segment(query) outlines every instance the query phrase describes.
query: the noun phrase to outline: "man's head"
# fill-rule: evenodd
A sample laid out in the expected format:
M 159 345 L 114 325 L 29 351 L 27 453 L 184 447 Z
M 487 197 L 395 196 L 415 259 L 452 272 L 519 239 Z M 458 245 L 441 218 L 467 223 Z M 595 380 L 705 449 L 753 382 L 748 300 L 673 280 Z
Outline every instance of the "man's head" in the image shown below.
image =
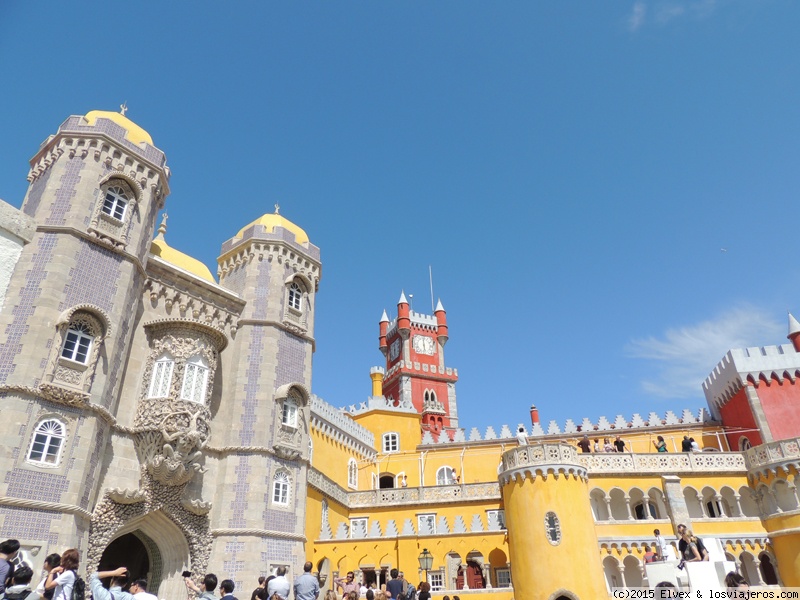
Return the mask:
M 346 578 L 348 582 L 352 582 L 354 579 L 354 573 L 351 571 L 350 571 L 346 573 Z
M 147 583 L 146 579 L 137 579 L 130 584 L 129 590 L 131 594 L 137 594 L 141 592 L 147 592 Z
M 311 573 L 313 566 L 313 564 L 309 561 L 307 561 L 304 565 L 304 567 L 303 568 L 305 573 Z
M 659 536 L 660 534 L 660 530 L 655 528 L 653 532 L 655 536 Z
M 676 529 L 679 535 L 683 535 L 687 529 L 685 524 L 679 524 Z
M 277 568 L 276 572 L 278 577 L 282 577 L 286 575 L 287 568 L 284 566 L 282 566 Z
M 619 434 L 618 436 L 617 434 L 615 441 L 621 441 Z
M 224 579 L 220 584 L 220 594 L 223 595 L 230 594 L 235 590 L 235 585 L 233 581 L 229 579 Z
M 398 569 L 394 568 L 395 569 L 391 569 L 390 574 L 392 579 L 396 579 L 398 576 Z
M 110 584 L 110 587 L 118 587 L 123 588 L 127 586 L 129 582 L 129 574 L 126 569 L 122 574 L 112 577 Z
M 31 568 L 23 564 L 15 569 L 13 577 L 13 581 L 14 585 L 25 585 L 29 584 L 33 576 L 33 572 Z
M 218 580 L 215 574 L 209 573 L 204 578 L 201 584 L 205 591 L 214 591 L 217 586 Z
M 584 433 L 583 440 L 588 441 L 589 439 L 588 435 Z
M 20 542 L 15 539 L 9 539 L 0 543 L 0 553 L 4 554 L 9 558 L 14 558 L 17 554 L 19 550 L 20 546 Z
M 265 577 L 263 576 L 259 576 L 258 579 L 258 583 L 260 586 L 264 584 L 265 580 Z

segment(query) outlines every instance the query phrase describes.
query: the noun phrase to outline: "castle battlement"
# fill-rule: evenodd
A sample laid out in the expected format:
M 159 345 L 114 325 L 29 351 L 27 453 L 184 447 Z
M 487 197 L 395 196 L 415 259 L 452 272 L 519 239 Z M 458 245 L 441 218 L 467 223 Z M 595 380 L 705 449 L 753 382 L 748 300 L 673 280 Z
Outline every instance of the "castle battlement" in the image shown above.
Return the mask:
M 370 396 L 366 402 L 362 402 L 358 405 L 353 404 L 346 407 L 342 407 L 338 410 L 351 415 L 360 414 L 374 410 L 378 410 L 402 413 L 417 413 L 417 411 L 410 401 L 399 401 L 397 406 L 394 405 L 393 401 L 383 396 Z
M 775 380 L 782 382 L 785 378 L 793 381 L 800 373 L 800 355 L 791 344 L 783 344 L 730 350 L 711 372 L 702 385 L 707 402 L 713 414 L 717 417 L 719 408 L 728 402 L 735 393 L 749 380 L 756 386 L 763 380 Z
M 348 446 L 358 450 L 366 456 L 374 456 L 374 434 L 370 431 L 350 418 L 343 409 L 338 409 L 313 394 L 310 401 L 311 415 L 311 423 L 326 434 L 338 440 Z

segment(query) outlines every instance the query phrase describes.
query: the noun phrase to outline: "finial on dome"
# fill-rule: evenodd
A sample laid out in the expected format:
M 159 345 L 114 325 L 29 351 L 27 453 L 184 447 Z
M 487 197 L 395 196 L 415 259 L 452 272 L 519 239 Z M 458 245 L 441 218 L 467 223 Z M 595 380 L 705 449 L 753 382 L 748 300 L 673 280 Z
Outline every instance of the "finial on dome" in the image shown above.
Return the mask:
M 168 215 L 166 211 L 162 215 L 162 220 L 159 226 L 157 234 L 156 239 L 163 240 L 167 230 L 167 223 Z
M 278 203 L 275 203 L 274 207 L 275 209 L 275 213 L 273 214 L 279 215 L 280 213 L 279 214 L 280 207 Z
M 124 117 L 125 116 L 128 109 L 126 100 L 125 102 L 124 100 L 123 104 L 120 105 L 120 115 L 121 113 Z

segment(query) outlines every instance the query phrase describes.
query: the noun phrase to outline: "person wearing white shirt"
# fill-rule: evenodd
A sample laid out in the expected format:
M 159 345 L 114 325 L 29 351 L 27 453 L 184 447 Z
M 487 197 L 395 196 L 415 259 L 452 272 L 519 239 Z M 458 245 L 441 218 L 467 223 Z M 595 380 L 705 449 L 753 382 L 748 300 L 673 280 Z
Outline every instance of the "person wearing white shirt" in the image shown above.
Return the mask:
M 138 579 L 130 584 L 130 592 L 136 600 L 158 600 L 157 596 L 147 592 L 147 581 L 144 579 Z
M 277 593 L 282 600 L 288 600 L 291 588 L 291 586 L 285 575 L 287 570 L 286 567 L 278 567 L 276 574 L 277 576 L 269 582 L 267 590 L 268 599 L 272 599 L 273 595 Z

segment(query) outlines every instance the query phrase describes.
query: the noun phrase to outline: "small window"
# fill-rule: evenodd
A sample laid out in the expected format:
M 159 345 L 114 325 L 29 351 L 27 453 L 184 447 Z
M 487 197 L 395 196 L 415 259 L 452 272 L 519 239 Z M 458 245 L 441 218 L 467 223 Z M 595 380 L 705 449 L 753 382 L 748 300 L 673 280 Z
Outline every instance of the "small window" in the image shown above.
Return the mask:
M 303 290 L 296 282 L 292 282 L 289 287 L 288 298 L 289 307 L 296 311 L 301 311 Z
M 720 502 L 716 500 L 711 500 L 706 503 L 706 507 L 709 517 L 714 518 L 721 518 L 725 516 Z
M 207 364 L 202 357 L 196 356 L 189 359 L 186 364 L 181 394 L 181 399 L 201 403 L 205 403 L 206 388 L 208 375 L 208 369 Z
M 393 432 L 384 434 L 382 439 L 383 443 L 382 445 L 384 454 L 385 453 L 395 452 L 399 451 L 399 434 Z
M 102 212 L 120 221 L 124 220 L 126 209 L 129 199 L 123 189 L 117 186 L 112 186 L 107 189 L 102 210 Z
M 284 471 L 278 471 L 275 475 L 273 481 L 273 503 L 278 505 L 285 506 L 289 505 L 290 489 L 290 479 L 288 474 Z
M 497 587 L 503 588 L 507 588 L 511 587 L 511 573 L 510 569 L 506 568 L 502 568 L 496 570 Z
M 419 514 L 418 517 L 418 535 L 435 534 L 436 532 L 436 514 Z
M 559 519 L 555 513 L 550 511 L 545 514 L 544 522 L 546 537 L 551 545 L 558 545 L 561 540 L 561 532 Z
M 436 572 L 429 572 L 429 582 L 431 587 L 431 591 L 440 591 L 444 589 L 444 576 L 442 571 L 438 571 Z
M 358 484 L 358 468 L 356 460 L 351 457 L 348 462 L 348 486 L 351 488 L 356 489 Z
M 164 355 L 155 361 L 152 371 L 151 383 L 148 396 L 150 398 L 164 398 L 169 397 L 173 371 L 174 367 L 174 361 L 170 355 Z
M 64 426 L 60 421 L 53 419 L 42 421 L 36 428 L 28 455 L 28 461 L 35 463 L 52 466 L 57 465 L 65 437 L 65 430 Z
M 506 529 L 506 526 L 504 510 L 500 509 L 498 510 L 491 510 L 487 511 L 487 522 L 493 517 L 497 519 L 497 523 L 501 529 Z
M 443 466 L 445 467 L 440 467 L 437 471 L 436 477 L 437 485 L 454 485 L 457 483 L 456 478 L 456 473 L 453 468 L 448 466 Z
M 282 415 L 282 424 L 289 427 L 296 428 L 297 426 L 298 405 L 296 400 L 291 396 L 288 397 L 283 400 Z
M 88 364 L 91 349 L 94 336 L 90 326 L 86 322 L 78 322 L 70 323 L 61 353 L 61 357 L 82 364 Z
M 350 521 L 350 537 L 355 538 L 366 537 L 367 533 L 368 519 L 366 518 L 351 518 Z
M 753 446 L 752 445 L 749 439 L 745 436 L 741 436 L 739 439 L 739 447 L 740 451 L 745 451 L 751 448 Z

